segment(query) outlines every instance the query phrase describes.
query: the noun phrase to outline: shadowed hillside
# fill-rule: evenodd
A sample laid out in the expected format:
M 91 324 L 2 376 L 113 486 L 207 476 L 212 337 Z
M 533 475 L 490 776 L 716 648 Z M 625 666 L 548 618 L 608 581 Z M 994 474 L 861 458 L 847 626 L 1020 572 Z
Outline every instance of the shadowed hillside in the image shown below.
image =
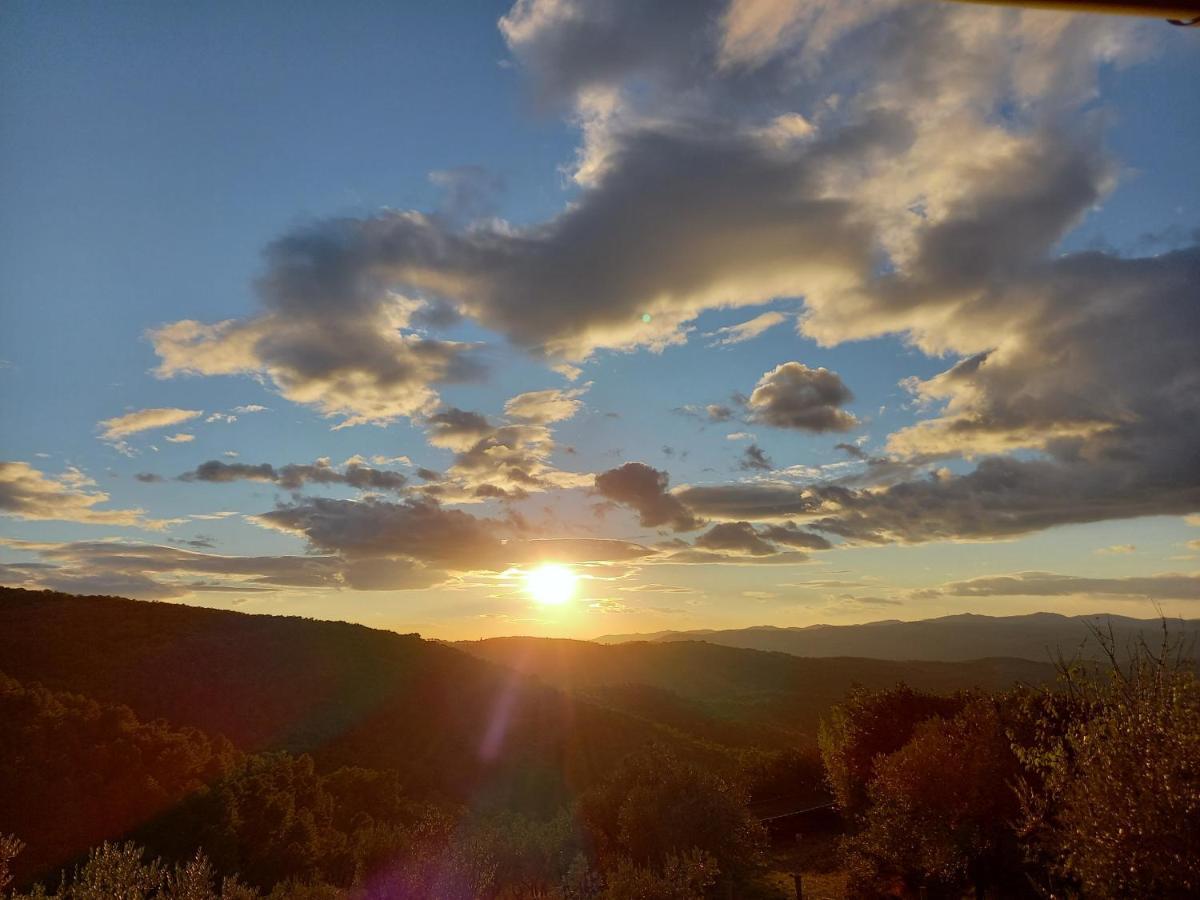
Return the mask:
M 1021 659 L 982 659 L 969 662 L 904 662 L 856 658 L 805 659 L 785 654 L 729 647 L 699 641 L 635 642 L 608 646 L 584 641 L 515 637 L 458 643 L 454 645 L 478 657 L 536 676 L 556 687 L 581 693 L 595 701 L 672 724 L 690 734 L 706 728 L 705 736 L 718 741 L 724 738 L 769 742 L 814 739 L 820 719 L 856 684 L 875 689 L 890 687 L 902 681 L 923 690 L 944 693 L 970 688 L 1003 691 L 1017 682 L 1040 683 L 1053 679 L 1052 665 Z
M 611 769 L 627 752 L 654 739 L 681 742 L 660 727 L 562 694 L 439 643 L 343 623 L 237 613 L 108 597 L 86 597 L 0 588 L 0 671 L 21 681 L 84 694 L 102 702 L 125 704 L 144 721 L 162 718 L 224 736 L 245 751 L 278 750 L 310 753 L 324 769 L 350 764 L 400 772 L 406 781 L 431 793 L 475 801 L 508 802 L 507 791 L 553 799 Z
M 966 614 L 913 622 L 889 621 L 843 626 L 825 625 L 791 628 L 765 626 L 726 630 L 668 631 L 649 634 L 606 635 L 595 639 L 597 643 L 704 641 L 727 646 L 780 652 L 803 657 L 858 656 L 884 660 L 927 660 L 958 661 L 999 657 L 1014 657 L 1042 662 L 1054 659 L 1059 651 L 1069 658 L 1079 654 L 1097 659 L 1097 645 L 1089 640 L 1089 624 L 1107 629 L 1110 623 L 1117 643 L 1122 646 L 1144 637 L 1153 646 L 1161 639 L 1161 620 L 1144 620 L 1112 615 L 1066 616 L 1046 612 L 1028 615 L 1003 617 Z M 1195 656 L 1200 629 L 1200 620 L 1171 620 L 1172 631 L 1190 643 L 1190 653 Z

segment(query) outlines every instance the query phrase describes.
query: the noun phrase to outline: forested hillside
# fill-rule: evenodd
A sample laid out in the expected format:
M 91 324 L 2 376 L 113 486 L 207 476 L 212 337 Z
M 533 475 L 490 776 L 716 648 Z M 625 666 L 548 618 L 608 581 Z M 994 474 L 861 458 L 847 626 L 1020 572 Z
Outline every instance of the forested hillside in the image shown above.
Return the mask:
M 786 654 L 727 647 L 698 641 L 644 642 L 604 645 L 583 641 L 512 637 L 455 644 L 467 652 L 617 708 L 673 722 L 689 732 L 705 726 L 710 736 L 731 741 L 814 743 L 821 718 L 856 684 L 871 688 L 887 688 L 902 682 L 927 691 L 946 693 L 969 688 L 1004 690 L 1019 682 L 1037 685 L 1054 679 L 1054 668 L 1049 663 L 1000 658 L 961 662 L 905 662 L 857 658 L 804 659 Z
M 680 745 L 681 738 L 654 724 L 581 701 L 433 641 L 343 623 L 243 614 L 171 604 L 4 589 L 0 591 L 0 671 L 14 678 L 127 706 L 143 720 L 163 719 L 226 737 L 244 751 L 280 750 L 311 754 L 321 766 L 355 765 L 396 771 L 430 795 L 461 799 L 489 790 L 501 804 L 509 790 L 531 799 L 530 780 L 539 783 L 549 804 L 608 771 L 628 752 L 654 739 Z
M 447 900 L 690 900 L 731 897 L 785 900 L 802 877 L 806 896 L 1192 897 L 1200 885 L 1200 693 L 1192 664 L 1180 660 L 1177 641 L 1124 656 L 1111 640 L 1096 638 L 1109 663 L 1061 669 L 1053 686 L 1013 685 L 1047 678 L 1045 666 L 1017 660 L 905 664 L 857 659 L 811 660 L 692 642 L 612 646 L 517 638 L 454 647 L 338 623 L 249 615 L 109 598 L 4 590 L 0 605 L 0 891 L 15 880 L 13 900 L 128 897 L 162 900 L 374 900 L 435 897 Z M 806 724 L 821 709 L 818 752 Z M 831 799 L 837 811 L 804 818 Z

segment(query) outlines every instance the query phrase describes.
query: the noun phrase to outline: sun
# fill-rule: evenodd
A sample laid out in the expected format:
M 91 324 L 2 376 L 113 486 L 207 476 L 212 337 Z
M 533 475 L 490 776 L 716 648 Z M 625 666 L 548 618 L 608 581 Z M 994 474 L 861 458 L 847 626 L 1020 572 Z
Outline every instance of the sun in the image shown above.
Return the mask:
M 566 565 L 550 563 L 540 565 L 525 575 L 526 589 L 537 603 L 547 606 L 557 606 L 569 601 L 576 591 L 578 576 Z

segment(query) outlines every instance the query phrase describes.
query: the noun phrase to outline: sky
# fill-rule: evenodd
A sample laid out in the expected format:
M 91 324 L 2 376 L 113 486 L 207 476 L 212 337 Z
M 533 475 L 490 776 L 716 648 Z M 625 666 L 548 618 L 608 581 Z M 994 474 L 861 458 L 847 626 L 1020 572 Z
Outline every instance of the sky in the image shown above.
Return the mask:
M 1200 33 L 1161 22 L 917 0 L 710 0 L 363 3 L 4 3 L 0 19 L 0 584 L 335 619 L 456 640 L 514 633 L 564 636 L 1046 611 L 1196 617 L 1200 599 L 1200 104 Z

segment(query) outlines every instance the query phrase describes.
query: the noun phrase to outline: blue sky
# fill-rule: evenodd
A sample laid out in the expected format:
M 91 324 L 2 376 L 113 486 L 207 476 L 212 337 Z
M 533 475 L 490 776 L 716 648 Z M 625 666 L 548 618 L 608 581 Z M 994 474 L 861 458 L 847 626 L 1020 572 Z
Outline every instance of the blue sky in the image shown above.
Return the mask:
M 1087 364 L 1060 386 L 1038 341 L 1063 321 L 1044 301 L 1069 277 L 1048 262 L 1074 253 L 1095 315 L 1061 338 L 1107 360 L 1113 307 L 1145 285 L 1146 307 L 1122 341 L 1134 361 L 1183 356 L 1173 411 L 1194 411 L 1195 360 L 1162 338 L 1195 321 L 1195 298 L 1168 295 L 1194 271 L 1200 187 L 1193 175 L 1200 117 L 1191 89 L 1200 77 L 1195 33 L 1161 24 L 963 9 L 931 1 L 915 12 L 881 4 L 861 21 L 838 25 L 823 4 L 772 4 L 766 32 L 724 2 L 689 17 L 623 4 L 318 4 L 6 4 L 0 34 L 0 179 L 0 389 L 10 489 L 0 495 L 6 581 L 356 620 L 454 637 L 530 631 L 581 635 L 672 627 L 910 618 L 960 611 L 1152 611 L 1150 599 L 1185 615 L 1196 597 L 1195 471 L 1188 475 L 1189 426 L 1161 426 L 1162 381 L 1115 390 L 1105 363 Z M 285 235 L 331 232 L 331 219 L 386 230 L 390 241 L 448 241 L 433 261 L 387 258 L 387 287 L 417 304 L 458 306 L 457 324 L 400 326 L 450 359 L 469 352 L 487 373 L 410 384 L 425 400 L 357 396 L 322 369 L 312 335 L 268 358 L 262 350 L 236 374 L 158 372 L 165 351 L 151 332 L 176 322 L 257 322 L 265 307 L 254 283 L 275 265 L 262 250 Z M 558 538 L 634 541 L 647 552 L 633 559 L 573 550 L 580 595 L 565 610 L 540 607 L 519 589 L 529 557 L 469 564 L 411 555 L 406 531 L 381 550 L 341 543 L 306 509 L 320 497 L 407 521 L 413 503 L 465 514 L 514 547 Z M 869 521 L 879 495 L 904 484 L 967 478 L 989 457 L 1025 464 L 1050 460 L 1069 485 L 1128 476 L 1129 501 L 1094 512 L 1090 494 L 1070 495 L 1085 512 L 1022 509 L 1023 525 L 990 494 L 970 501 L 971 518 L 912 527 Z M 531 391 L 575 392 L 569 417 L 523 419 L 544 470 L 525 486 L 451 471 L 470 446 L 431 443 L 439 412 L 477 411 L 502 428 L 506 400 Z M 348 483 L 177 479 L 207 461 L 280 467 L 328 458 L 335 473 L 352 459 L 409 477 L 407 492 L 371 498 Z M 216 562 L 159 561 L 155 570 L 99 559 L 82 541 L 134 542 L 220 557 L 330 557 L 318 583 L 298 584 Z M 753 484 L 790 493 L 832 485 L 865 492 L 855 502 L 826 491 L 800 512 L 751 519 L 684 489 Z M 778 214 L 739 197 L 792 164 L 812 193 Z M 664 495 L 596 492 L 594 476 L 632 463 L 667 474 Z M 964 287 L 972 243 L 933 243 L 949 227 L 985 230 L 1008 257 Z M 996 334 L 988 379 L 941 393 L 913 388 L 988 347 Z M 199 415 L 103 441 L 101 421 L 157 408 Z M 752 535 L 788 522 L 816 539 L 754 555 L 723 522 Z M 1109 579 L 1106 585 L 1029 582 L 1027 595 L 963 582 L 1017 573 Z M 890 22 L 903 36 L 894 69 L 859 67 L 875 33 Z M 1153 455 L 1132 423 L 1152 420 L 1180 445 L 1183 463 Z M 750 340 L 718 347 L 719 332 L 773 311 L 782 321 Z M 821 368 L 847 389 L 815 410 L 852 427 L 811 427 Z M 652 202 L 628 183 L 678 168 L 681 188 Z M 875 482 L 840 443 L 909 468 Z M 864 122 L 891 130 L 874 151 L 838 150 Z M 665 496 L 691 508 L 696 529 L 654 520 Z M 1113 474 L 1079 468 L 1136 446 L 1138 463 Z M 946 69 L 917 72 L 902 60 L 925 40 Z M 341 319 L 345 297 L 323 296 L 314 327 Z M 355 590 L 352 567 L 384 567 L 395 576 Z M 289 390 L 276 373 L 302 356 L 306 382 Z M 1068 174 L 1042 189 L 1030 183 L 1056 160 Z M 448 486 L 426 493 L 416 467 L 436 469 Z M 287 309 L 263 324 L 267 343 L 289 327 Z M 961 56 L 981 82 L 966 89 L 950 64 Z M 502 502 L 463 494 L 486 483 L 509 492 Z M 765 452 L 770 468 L 742 468 L 749 444 Z M 783 163 L 761 149 L 787 126 Z M 936 425 L 916 442 L 894 438 L 921 421 Z M 1094 182 L 1067 197 L 1064 183 L 1085 170 Z M 144 510 L 101 523 L 89 510 Z M 370 404 L 370 423 L 335 428 Z M 712 422 L 705 405 L 727 405 L 731 418 Z M 804 233 L 806 208 L 830 223 Z M 679 165 L 650 158 L 665 140 Z M 990 214 L 996 195 L 1027 198 Z M 292 511 L 286 522 L 254 518 L 277 508 Z M 342 226 L 337 241 L 357 241 L 360 225 Z M 687 223 L 713 221 L 693 245 Z M 558 227 L 576 209 L 587 227 Z M 922 184 L 905 197 L 907 166 Z M 708 547 L 703 564 L 676 556 Z

